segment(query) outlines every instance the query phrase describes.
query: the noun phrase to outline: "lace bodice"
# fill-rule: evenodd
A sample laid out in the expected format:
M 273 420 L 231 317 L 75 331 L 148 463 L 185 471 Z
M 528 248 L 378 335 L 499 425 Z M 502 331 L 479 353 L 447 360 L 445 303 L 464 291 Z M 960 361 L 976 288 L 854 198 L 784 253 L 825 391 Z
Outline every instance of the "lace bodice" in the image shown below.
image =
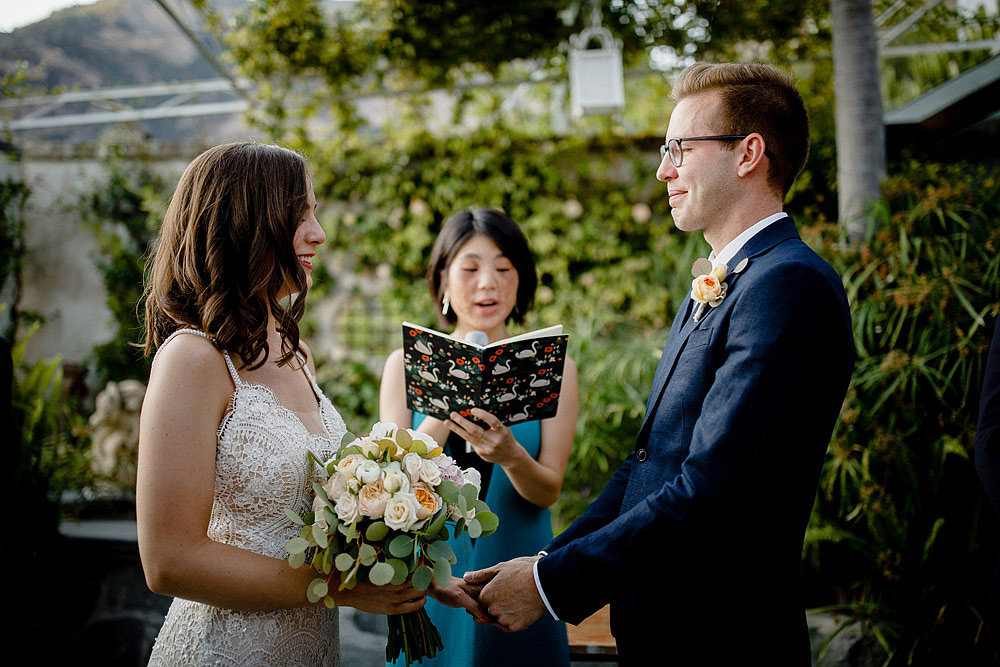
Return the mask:
M 218 428 L 214 499 L 207 532 L 209 538 L 277 559 L 286 559 L 284 544 L 297 535 L 298 529 L 283 513 L 288 507 L 301 515 L 311 510 L 314 481 L 324 482 L 322 469 L 308 461 L 308 450 L 324 461 L 335 454 L 347 427 L 306 368 L 305 374 L 317 398 L 321 433 L 311 433 L 298 414 L 282 406 L 269 386 L 243 382 L 227 352 L 222 352 L 235 386 L 228 409 Z M 154 648 L 150 665 L 339 665 L 338 616 L 324 608 L 305 608 L 252 613 L 230 611 L 179 598 L 174 600 Z M 161 350 L 177 335 L 185 332 L 208 337 L 196 330 L 179 330 L 162 343 Z

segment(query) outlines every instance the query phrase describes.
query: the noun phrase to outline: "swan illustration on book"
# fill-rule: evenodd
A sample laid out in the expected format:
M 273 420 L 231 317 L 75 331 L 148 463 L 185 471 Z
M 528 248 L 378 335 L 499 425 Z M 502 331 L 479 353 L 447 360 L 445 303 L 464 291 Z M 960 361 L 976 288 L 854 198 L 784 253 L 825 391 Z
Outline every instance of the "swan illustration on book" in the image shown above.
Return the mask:
M 513 423 L 522 421 L 528 418 L 528 408 L 524 407 L 523 411 L 510 416 L 508 419 L 509 422 Z
M 497 363 L 492 371 L 492 375 L 500 375 L 505 373 L 510 370 L 510 360 L 505 364 Z
M 446 412 L 449 411 L 448 401 L 448 397 L 446 396 L 441 398 L 429 397 L 428 399 L 431 404 L 435 407 Z
M 516 391 L 518 385 L 516 382 L 511 388 L 510 392 L 500 395 L 497 399 L 498 402 L 505 402 L 513 400 L 518 397 Z
M 414 349 L 422 354 L 428 355 L 429 356 L 433 354 L 433 349 L 428 341 L 426 344 L 422 339 L 417 339 L 414 344 Z
M 429 382 L 434 383 L 438 383 L 438 369 L 434 368 L 432 373 L 424 369 L 418 369 L 418 373 L 420 377 Z
M 456 362 L 453 360 L 449 360 L 450 365 L 449 374 L 457 378 L 462 379 L 469 379 L 470 375 L 468 372 L 461 370 L 456 368 Z
M 536 340 L 532 342 L 531 349 L 526 349 L 519 351 L 515 354 L 516 358 L 529 358 L 535 356 L 537 352 L 537 346 L 539 342 Z
M 531 378 L 529 385 L 534 388 L 547 386 L 552 383 L 547 379 L 542 378 L 540 379 L 535 379 L 537 378 L 536 374 L 532 373 Z

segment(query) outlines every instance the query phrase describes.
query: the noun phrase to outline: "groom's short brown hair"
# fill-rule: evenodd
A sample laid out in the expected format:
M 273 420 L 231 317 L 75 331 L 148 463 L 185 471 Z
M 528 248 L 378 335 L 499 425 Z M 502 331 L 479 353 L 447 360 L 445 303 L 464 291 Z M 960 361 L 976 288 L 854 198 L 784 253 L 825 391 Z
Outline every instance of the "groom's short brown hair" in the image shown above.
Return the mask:
M 773 156 L 769 161 L 768 183 L 785 196 L 805 163 L 809 147 L 809 123 L 803 102 L 790 75 L 771 65 L 726 63 L 713 64 L 700 62 L 687 67 L 680 75 L 671 92 L 672 98 L 676 101 L 704 92 L 720 90 L 722 102 L 713 130 L 720 134 L 749 134 L 755 132 L 763 136 L 765 144 Z

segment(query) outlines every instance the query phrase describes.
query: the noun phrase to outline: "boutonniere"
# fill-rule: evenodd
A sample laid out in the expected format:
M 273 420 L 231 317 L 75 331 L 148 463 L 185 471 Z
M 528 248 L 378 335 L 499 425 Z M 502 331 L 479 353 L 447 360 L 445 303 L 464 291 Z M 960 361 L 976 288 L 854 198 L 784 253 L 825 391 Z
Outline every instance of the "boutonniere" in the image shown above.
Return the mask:
M 718 307 L 727 294 L 728 286 L 727 280 L 729 276 L 736 274 L 744 270 L 748 263 L 747 257 L 740 261 L 732 273 L 728 273 L 728 268 L 726 264 L 720 264 L 713 267 L 710 261 L 704 258 L 698 258 L 691 267 L 693 276 L 691 296 L 699 304 L 693 316 L 695 322 L 699 322 L 707 307 Z

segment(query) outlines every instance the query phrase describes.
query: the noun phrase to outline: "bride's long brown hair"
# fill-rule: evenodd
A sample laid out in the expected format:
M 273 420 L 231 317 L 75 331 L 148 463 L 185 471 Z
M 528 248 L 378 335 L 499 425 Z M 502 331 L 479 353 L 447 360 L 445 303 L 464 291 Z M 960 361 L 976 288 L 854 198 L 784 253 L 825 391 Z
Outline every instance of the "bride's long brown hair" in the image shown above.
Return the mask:
M 299 350 L 299 322 L 304 312 L 307 285 L 304 269 L 298 264 L 293 243 L 295 231 L 308 206 L 308 175 L 303 157 L 280 146 L 254 143 L 234 143 L 211 148 L 192 161 L 183 174 L 166 211 L 144 290 L 145 312 L 143 351 L 149 356 L 175 329 L 192 326 L 213 337 L 220 348 L 238 354 L 247 368 L 260 368 L 268 358 L 267 328 L 269 312 L 274 315 L 281 338 L 279 364 L 287 364 Z M 298 292 L 284 305 L 278 301 L 280 292 Z

